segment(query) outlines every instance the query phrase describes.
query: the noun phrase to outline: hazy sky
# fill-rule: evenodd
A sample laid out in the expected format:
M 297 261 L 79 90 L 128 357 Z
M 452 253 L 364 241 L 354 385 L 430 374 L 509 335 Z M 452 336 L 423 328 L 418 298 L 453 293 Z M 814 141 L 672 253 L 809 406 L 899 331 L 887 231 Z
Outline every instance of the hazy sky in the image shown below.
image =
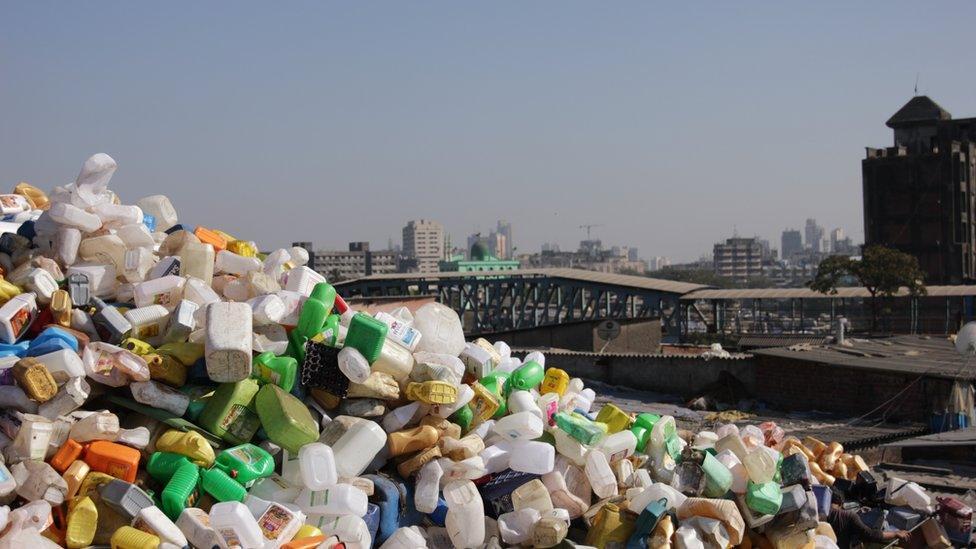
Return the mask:
M 369 240 L 379 248 L 411 218 L 439 219 L 458 242 L 475 230 L 488 231 L 500 217 L 511 221 L 519 250 L 536 250 L 547 240 L 571 249 L 584 235 L 580 223 L 605 224 L 593 232 L 606 243 L 639 245 L 641 255 L 693 259 L 730 234 L 766 236 L 779 245 L 780 231 L 812 217 L 862 238 L 860 163 L 865 146 L 890 146 L 891 136 L 883 122 L 911 97 L 917 72 L 921 89 L 958 117 L 976 115 L 976 71 L 969 50 L 976 7 L 974 2 L 835 2 L 703 3 L 694 7 L 642 2 L 168 2 L 4 2 L 0 27 L 0 189 L 24 179 L 45 188 L 73 180 L 88 155 L 106 151 L 120 163 L 112 187 L 128 202 L 156 192 L 169 195 L 186 223 L 214 226 L 269 247 L 310 239 L 319 248 L 344 247 L 349 240 Z

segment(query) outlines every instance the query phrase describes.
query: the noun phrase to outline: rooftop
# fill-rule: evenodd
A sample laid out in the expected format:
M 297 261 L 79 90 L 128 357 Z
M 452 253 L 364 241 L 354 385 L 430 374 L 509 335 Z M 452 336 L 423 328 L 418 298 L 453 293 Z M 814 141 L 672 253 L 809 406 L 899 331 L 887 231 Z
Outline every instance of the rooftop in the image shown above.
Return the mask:
M 948 120 L 952 118 L 950 113 L 949 113 L 927 96 L 922 95 L 914 97 L 910 100 L 886 122 L 887 126 L 893 128 L 897 126 L 921 122 Z
M 846 340 L 845 345 L 831 344 L 814 345 L 804 344 L 776 348 L 756 349 L 751 351 L 754 355 L 786 358 L 843 367 L 871 369 L 880 371 L 908 373 L 926 377 L 972 381 L 976 380 L 976 361 L 967 360 L 956 351 L 953 342 L 946 338 L 904 335 L 889 338 L 868 340 L 851 338 Z

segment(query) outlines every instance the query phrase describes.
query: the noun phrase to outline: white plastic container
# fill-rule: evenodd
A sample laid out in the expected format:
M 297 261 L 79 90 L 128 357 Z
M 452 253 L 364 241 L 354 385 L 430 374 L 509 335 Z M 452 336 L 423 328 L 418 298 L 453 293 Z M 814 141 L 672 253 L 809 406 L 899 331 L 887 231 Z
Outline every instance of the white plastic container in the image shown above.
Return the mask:
M 112 263 L 118 271 L 122 270 L 124 263 L 124 258 L 126 247 L 123 241 L 117 236 L 113 234 L 105 234 L 107 235 L 94 236 L 86 238 L 81 241 L 78 253 L 83 260 L 98 263 Z
M 388 326 L 387 337 L 388 338 L 412 352 L 415 350 L 422 336 L 420 332 L 404 321 L 388 313 L 382 312 L 377 312 L 373 317 L 383 322 Z
M 147 342 L 151 345 L 158 345 L 163 341 L 166 329 L 170 319 L 170 311 L 162 305 L 147 305 L 128 310 L 124 316 L 131 325 L 131 336 Z
M 0 341 L 10 344 L 15 343 L 26 331 L 37 315 L 37 304 L 35 294 L 28 292 L 13 297 L 0 308 Z
M 546 362 L 545 357 L 543 353 L 539 351 L 533 351 L 528 353 L 523 360 L 523 364 L 532 361 L 539 363 L 544 369 Z
M 177 342 L 184 341 L 193 332 L 196 327 L 196 317 L 199 310 L 200 306 L 194 302 L 183 298 L 170 315 L 163 338 L 167 342 Z
M 483 461 L 487 471 L 492 474 L 497 473 L 509 468 L 511 457 L 510 450 L 510 445 L 506 444 L 496 444 L 487 447 L 479 454 Z
M 16 435 L 5 450 L 6 457 L 12 462 L 18 460 L 43 460 L 47 451 L 49 443 L 53 433 L 54 426 L 50 419 L 34 414 L 22 414 L 20 427 Z
M 300 266 L 290 270 L 285 274 L 286 280 L 284 286 L 284 290 L 296 292 L 305 296 L 309 296 L 314 286 L 319 283 L 326 282 L 325 277 L 305 266 Z
M 181 277 L 173 275 L 150 280 L 136 284 L 134 290 L 134 296 L 136 307 L 144 307 L 156 304 L 161 305 L 169 309 L 174 308 L 182 298 L 185 279 Z
M 211 525 L 209 515 L 201 509 L 191 507 L 184 509 L 178 518 L 176 525 L 184 535 L 193 547 L 204 548 L 224 547 L 224 540 Z
M 555 448 L 548 443 L 536 441 L 513 442 L 510 455 L 509 467 L 515 471 L 534 474 L 544 474 L 553 470 L 555 457 Z
M 120 238 L 128 249 L 147 248 L 150 252 L 154 248 L 155 242 L 150 231 L 145 224 L 140 222 L 125 225 L 121 227 L 116 231 L 116 235 Z
M 423 404 L 417 400 L 409 404 L 398 407 L 387 413 L 382 420 L 382 428 L 388 433 L 390 433 L 401 430 L 408 426 L 418 414 Z
M 240 381 L 250 376 L 252 368 L 252 315 L 250 307 L 245 303 L 219 302 L 208 304 L 206 311 L 206 329 L 205 356 L 208 375 L 211 380 L 220 383 Z
M 266 294 L 248 300 L 247 302 L 252 309 L 253 325 L 258 326 L 279 323 L 286 312 L 284 303 L 279 296 L 272 294 Z
M 64 202 L 53 203 L 48 211 L 51 218 L 55 221 L 63 225 L 74 227 L 84 232 L 89 233 L 98 230 L 102 225 L 101 219 L 96 215 L 89 213 L 78 207 Z
M 197 278 L 208 283 L 212 280 L 214 272 L 215 253 L 212 245 L 199 242 L 188 241 L 177 251 L 177 255 L 181 258 L 181 276 Z
M 304 487 L 314 491 L 323 490 L 338 483 L 335 460 L 332 448 L 320 442 L 313 442 L 302 447 L 298 454 L 301 476 Z
M 555 440 L 557 452 L 575 465 L 581 467 L 585 466 L 586 460 L 586 456 L 588 449 L 579 442 L 564 431 L 558 428 L 551 431 Z
M 423 337 L 417 346 L 417 350 L 458 356 L 465 349 L 465 342 L 463 330 L 460 319 L 455 311 L 444 305 L 437 303 L 429 303 L 414 311 L 414 328 L 422 333 Z
M 62 384 L 71 378 L 85 376 L 85 370 L 81 357 L 75 352 L 67 348 L 57 351 L 36 357 L 38 361 L 44 365 L 58 384 Z
M 168 411 L 177 416 L 182 417 L 185 413 L 190 401 L 187 395 L 168 386 L 155 381 L 151 380 L 140 382 L 132 382 L 129 387 L 134 398 L 137 402 Z
M 49 272 L 40 268 L 35 268 L 29 272 L 23 284 L 28 290 L 36 294 L 37 301 L 45 304 L 50 303 L 53 294 L 58 288 L 58 284 Z
M 298 510 L 276 502 L 264 500 L 249 494 L 244 502 L 256 520 L 266 541 L 265 549 L 272 549 L 290 541 L 305 522 L 306 515 Z
M 310 515 L 351 515 L 360 517 L 366 514 L 368 502 L 366 494 L 361 490 L 349 484 L 338 484 L 319 490 L 303 489 L 295 502 L 306 513 Z
M 260 526 L 245 504 L 237 501 L 215 503 L 211 508 L 209 516 L 210 520 L 210 525 L 223 539 L 225 546 L 230 547 L 238 545 L 244 549 L 259 548 L 264 547 L 264 539 Z
M 735 431 L 731 431 L 718 439 L 715 443 L 715 448 L 718 453 L 728 450 L 736 456 L 741 463 L 749 452 L 742 440 L 737 429 Z
M 436 508 L 440 491 L 439 486 L 440 480 L 443 475 L 443 470 L 438 460 L 432 460 L 421 467 L 417 474 L 415 485 L 414 503 L 418 511 L 422 513 L 432 513 Z
M 457 480 L 449 483 L 444 487 L 443 494 L 448 506 L 448 510 L 445 525 L 452 542 L 455 548 L 480 547 L 485 539 L 485 518 L 483 501 L 475 485 L 469 480 Z
M 337 471 L 340 477 L 355 477 L 361 474 L 377 454 L 385 447 L 387 438 L 386 433 L 379 425 L 372 421 L 359 421 L 353 425 L 332 445 Z
M 113 413 L 106 411 L 92 413 L 70 426 L 69 437 L 81 443 L 96 440 L 107 440 L 112 441 L 117 440 L 120 430 L 118 417 Z
M 305 295 L 295 292 L 283 290 L 275 293 L 282 301 L 285 307 L 285 312 L 280 321 L 281 324 L 289 326 L 296 326 L 301 308 L 307 298 Z
M 888 479 L 886 486 L 886 491 L 885 502 L 897 506 L 907 506 L 917 511 L 932 514 L 935 510 L 935 502 L 930 494 L 916 483 L 912 482 L 908 482 L 899 478 L 893 477 Z
M 354 383 L 364 383 L 371 373 L 370 366 L 366 358 L 356 349 L 352 347 L 344 347 L 339 351 L 337 360 L 339 369 L 347 378 Z
M 746 456 L 743 462 L 750 479 L 755 483 L 762 484 L 771 481 L 775 475 L 777 470 L 777 460 L 774 453 L 776 451 L 765 447 L 758 447 L 750 451 Z
M 542 421 L 544 419 L 542 411 L 536 402 L 536 399 L 532 392 L 523 390 L 515 390 L 509 395 L 507 403 L 509 414 L 525 412 L 531 413 L 536 416 Z
M 261 261 L 254 257 L 245 257 L 226 250 L 222 250 L 216 253 L 215 266 L 216 272 L 226 273 L 240 276 L 252 271 L 259 270 L 261 266 Z
M 37 410 L 38 415 L 45 417 L 52 420 L 60 416 L 68 414 L 81 407 L 87 400 L 91 392 L 91 388 L 83 375 L 78 377 L 73 377 L 63 383 L 55 397 L 40 405 Z
M 154 263 L 155 259 L 151 248 L 138 247 L 125 250 L 122 272 L 126 280 L 131 283 L 135 283 L 143 281 Z
M 635 450 L 637 442 L 635 435 L 629 430 L 623 430 L 605 437 L 596 445 L 596 449 L 604 453 L 608 462 L 612 464 L 633 454 Z
M 164 514 L 157 506 L 152 506 L 141 509 L 132 522 L 133 527 L 153 534 L 160 538 L 161 542 L 168 543 L 181 548 L 186 546 L 188 542 L 187 538 L 177 525 Z
M 140 199 L 135 204 L 142 209 L 144 213 L 151 215 L 156 219 L 156 231 L 164 232 L 178 223 L 178 215 L 170 200 L 165 195 L 153 195 Z
M 493 355 L 483 348 L 473 343 L 466 343 L 464 348 L 459 357 L 465 365 L 467 373 L 477 379 L 479 379 L 489 374 L 495 366 L 495 361 Z
M 56 234 L 55 243 L 55 256 L 63 265 L 68 266 L 74 264 L 77 260 L 82 234 L 80 230 L 74 227 L 59 227 Z
M 82 262 L 72 264 L 67 270 L 66 276 L 70 277 L 73 274 L 83 274 L 88 277 L 90 292 L 93 296 L 104 298 L 109 298 L 115 295 L 118 285 L 117 276 L 117 272 L 113 264 L 103 264 Z
M 401 527 L 396 530 L 378 549 L 421 549 L 427 547 L 427 540 L 416 527 Z
M 511 499 L 515 512 L 527 508 L 533 508 L 541 514 L 554 508 L 549 492 L 543 482 L 539 479 L 535 479 L 518 486 L 511 494 Z
M 745 494 L 747 489 L 747 485 L 749 477 L 745 467 L 731 450 L 726 449 L 716 455 L 717 460 L 730 470 L 733 480 L 731 490 L 737 494 Z
M 220 297 L 209 284 L 209 280 L 206 282 L 194 277 L 187 277 L 184 287 L 183 298 L 198 304 L 201 308 L 205 308 L 209 304 L 221 301 Z
M 310 516 L 309 523 L 317 527 L 327 536 L 334 536 L 343 543 L 346 549 L 370 549 L 372 542 L 368 527 L 364 520 L 358 516 L 322 516 L 313 521 Z M 323 545 L 331 546 L 326 540 Z
M 696 529 L 686 526 L 680 526 L 675 532 L 672 539 L 675 549 L 704 549 L 705 546 Z
M 605 454 L 599 451 L 590 451 L 587 455 L 586 459 L 585 472 L 595 494 L 601 498 L 605 498 L 617 495 L 617 482 Z
M 497 525 L 502 539 L 506 544 L 515 545 L 519 545 L 530 541 L 536 524 L 540 520 L 541 516 L 539 511 L 531 507 L 523 508 L 523 509 L 501 514 L 497 520 Z
M 249 495 L 269 501 L 275 501 L 281 503 L 292 503 L 297 497 L 302 489 L 291 484 L 279 474 L 272 474 L 271 476 L 262 478 L 254 482 L 249 491 Z
M 134 224 L 143 222 L 143 212 L 138 206 L 132 205 L 115 204 L 108 202 L 104 202 L 94 206 L 91 211 L 100 218 L 104 228 L 116 229 L 126 225 Z
M 9 499 L 11 495 L 15 492 L 17 485 L 16 481 L 10 472 L 4 464 L 0 462 L 0 499 L 5 501 Z
M 530 441 L 539 437 L 543 434 L 544 424 L 540 417 L 530 412 L 526 411 L 504 416 L 496 421 L 493 431 L 507 439 L 513 441 Z
M 390 375 L 399 382 L 404 382 L 408 377 L 414 366 L 414 360 L 412 354 L 405 348 L 387 339 L 383 343 L 379 357 L 371 366 L 371 371 L 386 373 Z
M 637 495 L 630 498 L 629 505 L 629 509 L 634 512 L 639 514 L 653 501 L 657 501 L 663 498 L 667 500 L 667 509 L 675 509 L 683 505 L 687 497 L 676 489 L 666 484 L 657 482 L 640 491 Z

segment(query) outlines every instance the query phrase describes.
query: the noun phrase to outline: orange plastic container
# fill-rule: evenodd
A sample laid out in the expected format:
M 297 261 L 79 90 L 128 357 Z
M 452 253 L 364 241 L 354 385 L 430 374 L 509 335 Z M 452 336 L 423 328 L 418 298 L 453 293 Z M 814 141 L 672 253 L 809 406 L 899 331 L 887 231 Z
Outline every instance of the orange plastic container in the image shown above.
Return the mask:
M 75 440 L 69 438 L 51 459 L 49 463 L 57 472 L 63 474 L 73 462 L 79 458 L 83 450 L 83 446 Z
M 213 230 L 201 226 L 197 226 L 193 234 L 204 244 L 211 244 L 216 252 L 227 249 L 228 241 L 219 233 Z
M 92 471 L 101 472 L 130 483 L 135 481 L 141 453 L 137 450 L 124 445 L 102 440 L 98 440 L 89 445 L 85 453 L 84 461 L 90 465 Z

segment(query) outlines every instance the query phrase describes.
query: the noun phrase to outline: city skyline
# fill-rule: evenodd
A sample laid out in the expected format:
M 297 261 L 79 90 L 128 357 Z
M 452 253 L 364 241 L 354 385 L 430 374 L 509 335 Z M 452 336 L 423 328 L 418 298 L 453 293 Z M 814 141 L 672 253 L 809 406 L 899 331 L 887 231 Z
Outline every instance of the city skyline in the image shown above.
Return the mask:
M 125 201 L 165 192 L 189 224 L 213 226 L 271 248 L 307 238 L 326 248 L 342 249 L 350 239 L 382 244 L 409 218 L 437 218 L 456 242 L 476 226 L 486 227 L 501 217 L 516 225 L 519 250 L 538 250 L 545 241 L 573 248 L 584 236 L 580 224 L 603 224 L 593 236 L 677 261 L 692 261 L 732 230 L 777 242 L 782 230 L 812 216 L 827 228 L 841 227 L 856 241 L 863 241 L 861 171 L 864 147 L 891 143 L 885 121 L 912 96 L 915 84 L 951 112 L 974 112 L 975 76 L 957 56 L 947 56 L 969 32 L 965 24 L 976 5 L 960 2 L 950 7 L 956 18 L 911 2 L 777 6 L 658 7 L 626 2 L 611 10 L 580 3 L 461 6 L 444 3 L 375 6 L 297 2 L 282 10 L 259 10 L 245 2 L 228 11 L 213 3 L 189 7 L 120 5 L 117 9 L 34 1 L 10 6 L 0 24 L 0 65 L 5 122 L 0 133 L 0 186 L 25 180 L 47 189 L 74 179 L 81 159 L 102 151 L 117 159 L 116 188 Z M 897 55 L 887 55 L 896 36 L 928 36 Z

